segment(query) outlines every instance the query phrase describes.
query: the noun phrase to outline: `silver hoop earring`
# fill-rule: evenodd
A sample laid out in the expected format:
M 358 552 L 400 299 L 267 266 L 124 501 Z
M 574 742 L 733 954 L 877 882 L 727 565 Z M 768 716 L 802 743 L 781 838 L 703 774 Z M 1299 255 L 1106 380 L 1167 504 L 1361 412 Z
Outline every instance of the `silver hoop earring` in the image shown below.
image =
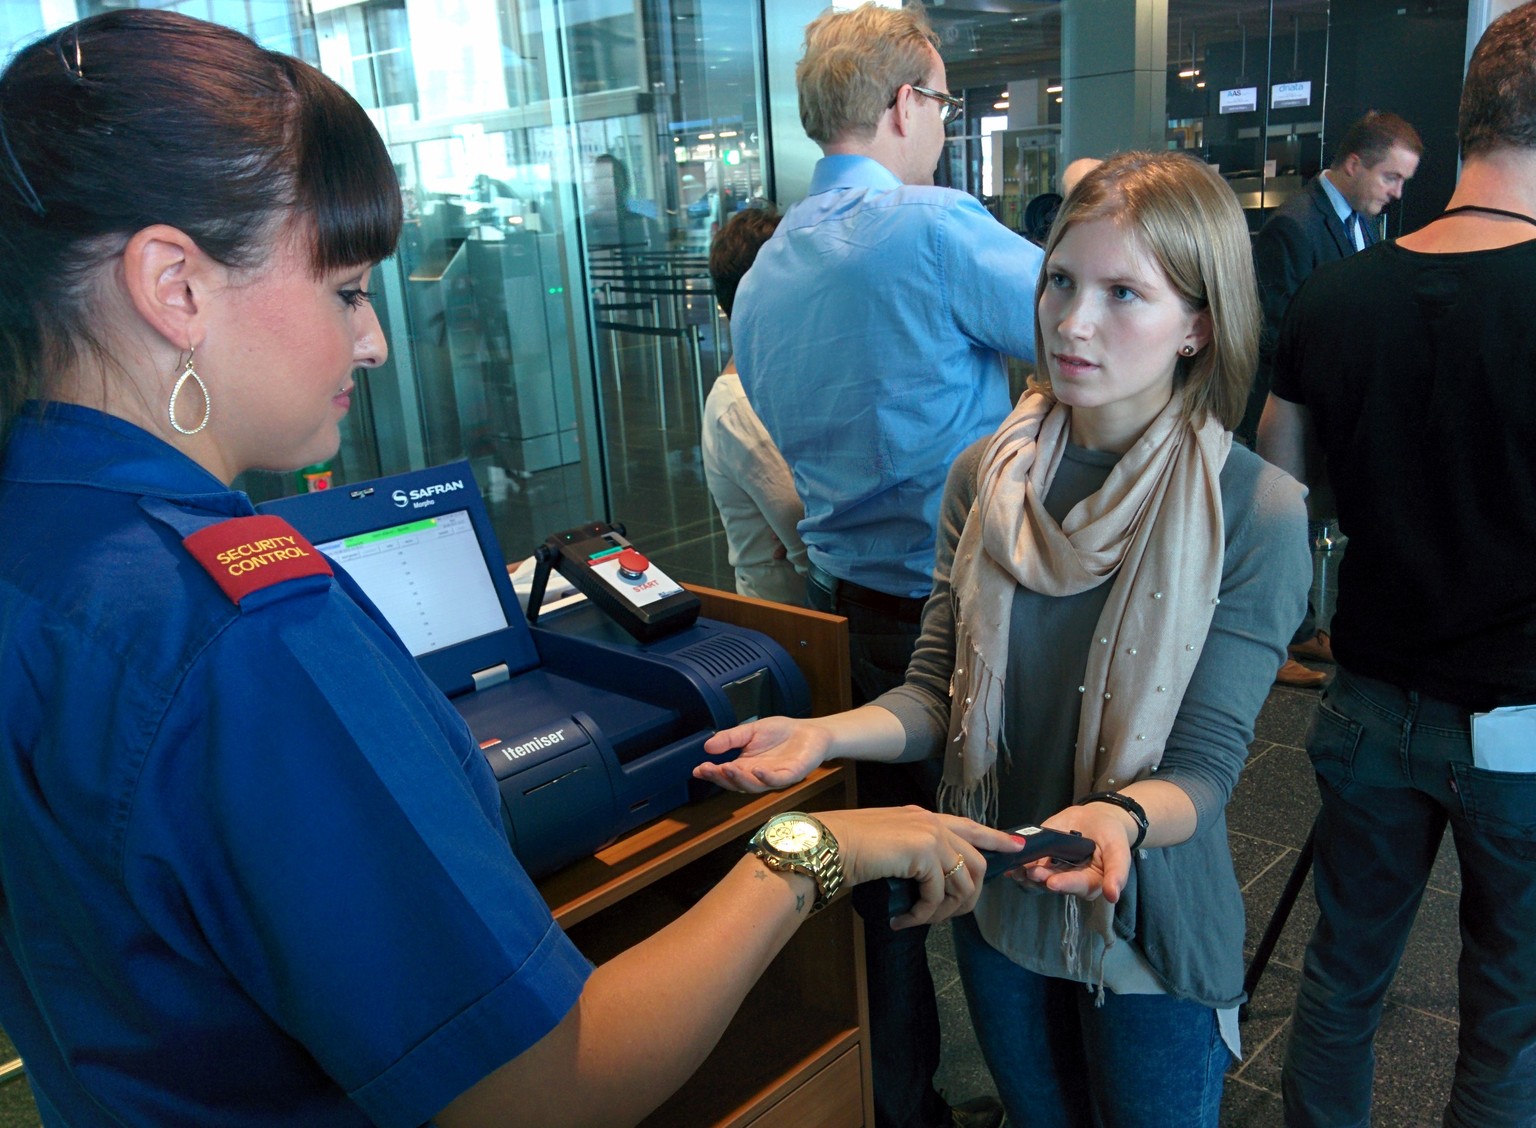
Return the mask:
M 190 436 L 199 433 L 207 426 L 211 416 L 211 400 L 207 386 L 196 371 L 193 364 L 193 349 L 189 348 L 189 352 L 179 377 L 174 386 L 170 397 L 168 409 L 169 421 L 174 430 L 183 435 Z M 177 400 L 188 380 L 194 381 L 204 397 L 204 411 L 200 422 L 194 427 L 189 429 L 184 427 L 178 422 L 176 412 Z
M 1193 344 L 1186 344 L 1179 349 L 1180 354 L 1186 358 L 1194 356 L 1197 350 Z

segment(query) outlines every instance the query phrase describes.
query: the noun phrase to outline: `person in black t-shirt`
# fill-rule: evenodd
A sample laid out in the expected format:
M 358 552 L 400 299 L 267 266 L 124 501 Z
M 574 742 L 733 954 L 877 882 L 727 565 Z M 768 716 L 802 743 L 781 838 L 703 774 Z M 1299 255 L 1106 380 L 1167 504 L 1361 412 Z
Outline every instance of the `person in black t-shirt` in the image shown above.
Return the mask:
M 1307 482 L 1326 469 L 1351 546 L 1340 573 L 1333 637 L 1339 673 L 1324 695 L 1308 742 L 1322 800 L 1314 835 L 1318 925 L 1308 945 L 1282 1080 L 1287 1126 L 1366 1124 L 1369 1117 L 1375 1028 L 1445 829 L 1450 826 L 1462 875 L 1459 1054 L 1444 1123 L 1451 1128 L 1536 1124 L 1536 723 L 1514 710 L 1479 719 L 1497 708 L 1536 704 L 1536 464 L 1536 329 L 1531 294 L 1536 278 L 1536 4 L 1527 3 L 1491 24 L 1472 57 L 1461 101 L 1462 174 L 1447 213 L 1418 232 L 1316 270 L 1292 303 L 1279 335 L 1273 388 L 1259 431 L 1259 453 Z
M 1233 435 L 1253 447 L 1261 412 L 1272 382 L 1275 342 L 1283 316 L 1300 286 L 1319 266 L 1342 259 L 1378 242 L 1376 217 L 1398 197 L 1417 170 L 1424 146 L 1414 127 L 1396 114 L 1373 111 L 1355 122 L 1344 132 L 1331 165 L 1275 210 L 1253 241 L 1253 255 L 1264 318 L 1258 365 L 1245 414 Z M 1333 663 L 1329 632 L 1318 628 L 1315 608 L 1309 600 L 1308 613 L 1293 638 L 1290 653 L 1276 675 L 1277 684 L 1315 688 L 1327 681 L 1327 673 L 1303 665 L 1297 658 Z M 1324 483 L 1314 482 L 1309 509 L 1319 521 L 1334 516 Z

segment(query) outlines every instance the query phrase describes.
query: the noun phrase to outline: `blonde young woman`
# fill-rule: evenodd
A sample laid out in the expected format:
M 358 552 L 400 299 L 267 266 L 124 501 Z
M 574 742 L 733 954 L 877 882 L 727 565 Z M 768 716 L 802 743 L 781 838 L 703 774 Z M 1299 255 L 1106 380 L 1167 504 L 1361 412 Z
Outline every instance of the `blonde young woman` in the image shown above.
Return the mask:
M 1311 572 L 1302 546 L 1305 515 L 1299 484 L 1230 440 L 1253 371 L 1259 316 L 1244 221 L 1230 190 L 1209 167 L 1180 155 L 1129 153 L 1105 162 L 1073 189 L 1052 229 L 1036 299 L 1039 378 L 995 435 L 970 447 L 951 469 L 941 519 L 934 591 L 905 684 L 859 710 L 810 721 L 775 718 L 717 733 L 710 751 L 743 750 L 734 763 L 700 767 L 699 776 L 747 791 L 782 786 L 828 758 L 945 760 L 941 804 L 1008 828 L 1029 822 L 1082 833 L 1098 845 L 1092 861 L 1077 871 L 1033 865 L 985 888 L 973 917 L 956 920 L 956 951 L 978 1037 L 1013 1124 L 1216 1125 L 1224 1071 L 1239 1048 L 1235 1009 L 1241 1001 L 1243 912 L 1223 819 L 1277 661 L 1302 610 Z

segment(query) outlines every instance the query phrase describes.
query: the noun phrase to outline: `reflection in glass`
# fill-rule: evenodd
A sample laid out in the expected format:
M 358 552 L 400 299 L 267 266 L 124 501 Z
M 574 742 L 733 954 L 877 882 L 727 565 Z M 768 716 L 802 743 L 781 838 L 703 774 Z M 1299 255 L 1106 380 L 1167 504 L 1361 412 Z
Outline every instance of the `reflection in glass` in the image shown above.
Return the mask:
M 377 271 L 378 309 L 392 345 L 390 362 L 363 379 L 334 467 L 336 484 L 462 458 L 469 459 L 509 559 L 524 557 L 549 533 L 600 516 L 625 520 L 648 547 L 687 535 L 674 530 L 714 524 L 698 468 L 698 414 L 704 391 L 729 354 L 704 268 L 710 236 L 726 217 L 764 191 L 758 108 L 760 32 L 754 7 L 734 0 L 590 0 L 564 6 L 545 0 L 462 3 L 434 0 L 312 0 L 307 4 L 212 11 L 270 46 L 309 58 L 353 92 L 373 117 L 397 162 L 406 222 L 399 253 Z M 295 490 L 291 476 L 255 475 L 240 484 L 260 499 Z
M 1167 98 L 1170 147 L 1189 149 L 1218 167 L 1238 195 L 1252 230 L 1321 168 L 1323 95 L 1327 80 L 1329 0 L 1275 0 L 1263 8 L 1218 10 L 1178 0 L 1169 6 L 1169 54 Z

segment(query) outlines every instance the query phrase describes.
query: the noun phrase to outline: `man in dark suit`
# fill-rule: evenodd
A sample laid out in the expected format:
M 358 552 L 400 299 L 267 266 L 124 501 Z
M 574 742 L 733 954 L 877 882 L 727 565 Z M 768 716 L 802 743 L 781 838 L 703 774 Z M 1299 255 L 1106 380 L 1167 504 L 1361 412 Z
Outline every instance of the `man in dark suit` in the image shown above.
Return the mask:
M 1332 164 L 1276 210 L 1254 239 L 1253 254 L 1264 316 L 1259 363 L 1245 416 L 1235 433 L 1240 440 L 1253 447 L 1259 420 L 1270 389 L 1275 342 L 1279 326 L 1294 294 L 1319 265 L 1343 258 L 1379 241 L 1377 218 L 1387 205 L 1401 197 L 1404 184 L 1415 175 L 1424 146 L 1413 126 L 1393 113 L 1372 112 L 1348 127 Z M 1310 610 L 1276 679 L 1281 684 L 1307 687 L 1320 685 L 1328 675 L 1300 664 L 1298 657 L 1333 662 L 1328 633 L 1317 630 Z M 1314 492 L 1313 512 L 1318 514 L 1321 491 Z

